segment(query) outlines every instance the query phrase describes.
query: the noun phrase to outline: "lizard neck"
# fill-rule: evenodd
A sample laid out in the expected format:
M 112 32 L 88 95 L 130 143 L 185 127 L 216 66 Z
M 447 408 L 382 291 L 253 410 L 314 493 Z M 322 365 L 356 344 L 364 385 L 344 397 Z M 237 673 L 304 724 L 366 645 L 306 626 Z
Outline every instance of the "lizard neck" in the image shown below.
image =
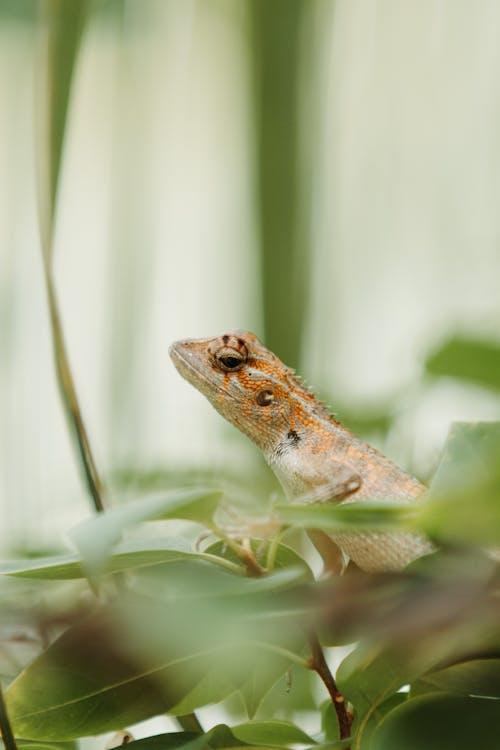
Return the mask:
M 278 478 L 289 499 L 295 500 L 315 488 L 328 484 L 333 480 L 340 466 L 347 467 L 354 473 L 363 477 L 362 489 L 353 494 L 352 499 L 409 499 L 421 494 L 425 488 L 420 482 L 397 466 L 386 456 L 353 434 L 331 416 L 318 401 L 318 414 L 296 412 L 295 418 L 288 431 L 264 450 L 266 460 Z
M 289 497 L 293 498 L 314 487 L 323 483 L 328 476 L 330 469 L 329 465 L 332 455 L 339 461 L 346 455 L 353 444 L 361 442 L 346 428 L 336 421 L 333 417 L 318 400 L 308 400 L 306 409 L 300 404 L 292 404 L 285 428 L 273 435 L 273 439 L 261 447 L 268 463 L 277 476 Z

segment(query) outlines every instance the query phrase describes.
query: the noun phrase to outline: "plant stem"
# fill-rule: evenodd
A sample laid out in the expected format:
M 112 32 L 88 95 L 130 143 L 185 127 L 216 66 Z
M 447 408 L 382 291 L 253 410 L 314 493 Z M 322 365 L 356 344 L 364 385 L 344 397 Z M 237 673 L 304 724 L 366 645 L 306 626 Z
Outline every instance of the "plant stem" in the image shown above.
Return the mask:
M 284 535 L 289 529 L 289 527 L 286 527 L 279 530 L 271 541 L 269 545 L 267 554 L 266 565 L 268 571 L 273 571 L 279 546 L 281 543 Z
M 349 738 L 351 733 L 352 717 L 345 704 L 345 699 L 338 690 L 333 676 L 327 663 L 320 643 L 317 636 L 314 632 L 310 632 L 308 637 L 311 650 L 311 656 L 308 662 L 308 666 L 317 673 L 327 689 L 330 696 L 337 715 L 341 740 Z
M 104 512 L 104 488 L 94 458 L 93 453 L 81 412 L 67 353 L 54 286 L 52 272 L 49 261 L 44 261 L 44 267 L 46 284 L 52 328 L 54 353 L 58 384 L 71 431 L 76 439 L 76 443 L 87 486 L 96 511 Z
M 201 558 L 211 562 L 219 566 L 236 574 L 241 575 L 245 575 L 245 569 L 241 566 L 231 561 L 210 553 L 202 553 Z
M 17 750 L 17 744 L 13 734 L 6 707 L 3 696 L 3 692 L 0 684 L 0 732 L 3 742 L 5 750 Z
M 38 160 L 38 199 L 40 242 L 52 333 L 54 357 L 59 388 L 71 432 L 75 440 L 86 483 L 96 511 L 101 513 L 104 509 L 104 494 L 103 485 L 95 462 L 80 408 L 64 337 L 53 274 L 53 250 L 59 180 L 66 129 L 68 108 L 71 94 L 74 68 L 79 50 L 81 38 L 90 8 L 88 0 L 75 0 L 71 3 L 65 3 L 60 0 L 47 0 L 42 5 L 41 18 L 43 31 L 39 40 L 39 57 L 37 70 L 38 116 L 39 123 L 37 156 Z
M 245 565 L 248 577 L 259 577 L 266 574 L 267 570 L 260 565 L 252 551 L 234 541 L 234 540 L 227 536 L 216 526 L 210 525 L 209 528 L 231 549 L 241 562 Z

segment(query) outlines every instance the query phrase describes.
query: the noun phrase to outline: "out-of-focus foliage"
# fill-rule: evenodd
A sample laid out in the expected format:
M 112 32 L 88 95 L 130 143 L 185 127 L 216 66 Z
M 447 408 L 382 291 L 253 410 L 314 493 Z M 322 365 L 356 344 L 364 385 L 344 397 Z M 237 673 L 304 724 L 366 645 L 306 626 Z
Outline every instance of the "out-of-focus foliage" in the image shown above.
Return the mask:
M 381 504 L 286 506 L 279 502 L 269 509 L 267 485 L 252 475 L 245 486 L 236 470 L 230 480 L 198 469 L 180 474 L 162 466 L 156 474 L 125 467 L 109 479 L 116 507 L 78 524 L 67 534 L 73 548 L 41 556 L 36 548 L 0 563 L 0 679 L 7 686 L 6 707 L 20 750 L 74 750 L 77 740 L 166 713 L 180 718 L 216 703 L 225 724 L 157 735 L 129 743 L 138 750 L 224 748 L 350 748 L 357 750 L 493 748 L 500 732 L 500 579 L 494 546 L 500 544 L 500 423 L 456 423 L 427 497 L 407 510 Z M 251 113 L 255 143 L 256 219 L 261 269 L 262 324 L 267 343 L 291 365 L 299 361 L 313 303 L 308 242 L 313 236 L 313 206 L 300 207 L 308 197 L 316 132 L 300 126 L 300 103 L 314 99 L 304 81 L 300 60 L 313 53 L 309 34 L 318 23 L 318 3 L 302 0 L 251 0 L 239 4 L 237 23 L 247 32 L 252 82 Z M 56 295 L 52 251 L 72 87 L 85 20 L 111 9 L 114 22 L 133 12 L 134 3 L 45 0 L 38 4 L 38 153 L 41 244 L 59 383 L 95 507 L 101 508 L 101 482 L 84 425 Z M 438 550 L 399 573 L 370 575 L 350 570 L 342 579 L 313 574 L 304 531 L 317 528 L 327 531 L 416 531 L 429 534 Z M 425 371 L 436 378 L 449 377 L 499 391 L 499 344 L 456 337 L 426 358 Z M 310 632 L 318 632 L 323 648 L 351 645 L 337 672 L 337 683 L 354 714 L 351 739 L 341 740 L 334 706 L 311 670 Z M 381 405 L 369 412 L 345 404 L 346 423 L 366 433 L 385 434 L 392 428 L 397 409 Z M 1 15 L 36 22 L 28 3 L 0 5 Z M 246 512 L 240 496 L 254 499 L 254 514 Z M 327 322 L 321 338 L 330 341 Z M 232 485 L 221 504 L 222 488 Z M 6 733 L 5 750 L 14 749 Z M 168 425 L 174 436 L 181 426 Z M 192 3 L 194 17 L 202 6 Z M 187 723 L 196 728 L 195 715 Z
M 295 690 L 294 681 L 286 688 L 284 677 L 289 669 L 308 672 L 306 633 L 316 627 L 326 645 L 359 642 L 337 670 L 338 686 L 355 711 L 351 748 L 401 747 L 424 736 L 440 707 L 449 718 L 466 711 L 472 728 L 488 718 L 488 738 L 498 729 L 500 641 L 497 564 L 482 550 L 491 540 L 490 527 L 477 525 L 468 537 L 469 521 L 459 512 L 455 524 L 462 547 L 447 548 L 417 561 L 400 573 L 370 575 L 352 571 L 347 576 L 315 582 L 303 555 L 278 542 L 286 526 L 273 533 L 268 543 L 256 537 L 248 548 L 231 541 L 214 544 L 211 537 L 196 551 L 180 541 L 144 536 L 147 527 L 136 528 L 133 541 L 118 542 L 118 536 L 131 528 L 129 523 L 162 517 L 191 518 L 224 537 L 224 532 L 211 521 L 216 506 L 208 502 L 204 513 L 195 512 L 204 494 L 175 492 L 146 510 L 142 500 L 85 522 L 85 535 L 99 542 L 104 524 L 114 527 L 99 555 L 108 561 L 93 571 L 92 585 L 107 593 L 107 604 L 88 603 L 85 614 L 67 611 L 67 630 L 54 639 L 59 618 L 46 609 L 43 621 L 33 607 L 31 620 L 49 634 L 50 645 L 13 681 L 7 692 L 7 705 L 15 731 L 22 737 L 60 741 L 116 729 L 166 711 L 180 716 L 212 702 L 223 702 L 235 695 L 254 721 L 217 731 L 245 746 L 285 747 L 291 742 L 312 743 L 287 705 Z M 413 507 L 409 519 L 375 506 L 361 516 L 362 503 L 352 515 L 332 507 L 326 530 L 372 528 L 423 529 L 432 518 L 435 539 L 448 543 L 447 523 L 439 505 L 455 491 L 460 504 L 464 490 L 456 481 L 464 469 L 464 443 L 474 467 L 468 500 L 480 505 L 484 487 L 490 487 L 491 449 L 499 444 L 500 424 L 454 425 L 430 497 Z M 5 562 L 0 570 L 7 577 L 61 580 L 85 575 L 85 559 L 65 554 L 48 559 Z M 458 722 L 439 726 L 430 746 L 442 739 L 446 747 L 467 748 L 471 736 Z M 281 684 L 280 724 L 273 716 L 256 714 L 273 684 Z M 294 524 L 320 528 L 325 511 L 320 505 L 307 514 L 289 514 Z M 176 747 L 192 742 L 213 748 L 214 734 L 201 736 L 173 735 L 169 741 Z M 313 739 L 320 744 L 332 742 L 330 724 L 324 722 L 322 732 Z M 249 553 L 260 567 L 259 577 L 247 577 L 256 568 L 247 566 Z M 500 488 L 496 486 L 496 502 L 500 506 Z
M 500 346 L 492 341 L 483 341 L 460 337 L 454 337 L 447 341 L 437 350 L 430 354 L 426 362 L 426 369 L 432 376 L 446 376 L 477 384 L 497 391 L 500 390 Z

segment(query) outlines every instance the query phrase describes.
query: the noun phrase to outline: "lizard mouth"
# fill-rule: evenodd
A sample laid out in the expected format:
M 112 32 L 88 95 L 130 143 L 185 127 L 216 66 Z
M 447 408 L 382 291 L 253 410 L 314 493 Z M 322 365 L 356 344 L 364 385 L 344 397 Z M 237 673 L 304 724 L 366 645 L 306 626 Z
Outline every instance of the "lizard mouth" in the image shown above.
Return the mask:
M 184 341 L 179 341 L 171 344 L 168 351 L 171 359 L 174 365 L 182 377 L 196 387 L 206 395 L 210 392 L 214 390 L 224 394 L 225 398 L 231 398 L 231 395 L 217 384 L 216 379 L 210 377 L 211 369 L 209 365 L 201 361 L 198 353 L 186 347 Z

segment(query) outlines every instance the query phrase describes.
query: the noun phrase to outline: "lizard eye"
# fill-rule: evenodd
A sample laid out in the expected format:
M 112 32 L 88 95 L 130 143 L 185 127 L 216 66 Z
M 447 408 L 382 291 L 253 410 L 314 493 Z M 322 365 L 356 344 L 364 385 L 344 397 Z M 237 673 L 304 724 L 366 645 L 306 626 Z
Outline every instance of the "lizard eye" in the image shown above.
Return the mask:
M 218 366 L 224 371 L 235 371 L 241 368 L 246 361 L 246 357 L 243 353 L 231 348 L 225 348 L 214 356 Z
M 256 395 L 256 402 L 261 406 L 269 406 L 274 400 L 274 395 L 272 391 L 268 390 L 260 390 Z

